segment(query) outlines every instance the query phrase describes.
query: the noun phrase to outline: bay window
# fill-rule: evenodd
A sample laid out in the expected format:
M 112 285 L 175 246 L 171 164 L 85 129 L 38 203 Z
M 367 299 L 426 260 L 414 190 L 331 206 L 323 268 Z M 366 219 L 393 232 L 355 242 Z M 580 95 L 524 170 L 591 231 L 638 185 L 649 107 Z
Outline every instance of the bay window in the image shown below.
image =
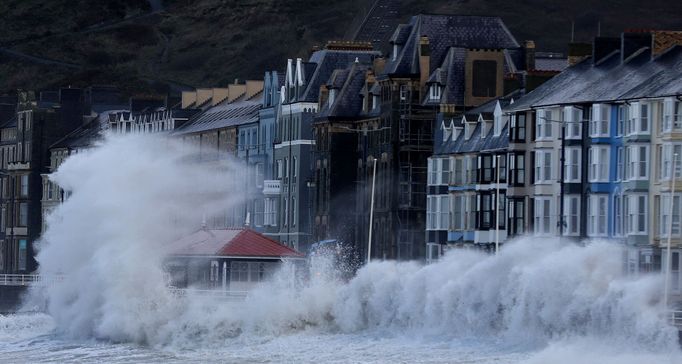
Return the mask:
M 552 137 L 552 133 L 551 112 L 548 110 L 540 109 L 536 111 L 537 118 L 536 116 L 536 140 L 544 140 L 548 139 Z
M 552 232 L 551 219 L 552 221 L 551 212 L 552 202 L 550 197 L 536 197 L 534 203 L 535 201 L 534 210 L 534 233 L 537 235 L 550 235 Z
M 458 186 L 463 185 L 464 183 L 464 172 L 465 174 L 464 165 L 464 160 L 461 158 L 455 158 L 454 160 L 453 181 L 452 180 L 453 185 Z
M 563 113 L 563 119 L 565 123 L 565 139 L 581 139 L 581 134 L 582 110 L 576 107 L 569 106 L 564 108 Z
M 627 213 L 626 228 L 627 233 L 631 235 L 647 235 L 647 208 L 648 210 L 647 202 L 648 196 L 645 194 L 631 194 L 624 197 L 625 208 Z
M 607 236 L 607 203 L 608 195 L 590 195 L 588 198 L 588 205 L 587 209 L 588 215 L 588 236 L 595 237 L 602 237 Z
M 581 151 L 580 147 L 569 147 L 565 150 L 564 173 L 564 182 L 580 182 L 581 176 L 580 177 L 581 157 Z
M 674 98 L 668 98 L 664 100 L 663 120 L 664 122 L 664 131 L 670 131 L 674 130 L 677 131 L 682 131 L 682 102 Z
M 451 229 L 457 231 L 464 230 L 466 227 L 465 223 L 466 203 L 466 196 L 461 194 L 452 196 L 452 221 L 450 225 Z
M 628 164 L 627 169 L 627 175 L 629 180 L 644 180 L 648 179 L 649 145 L 632 145 L 628 147 L 626 156 Z
M 590 182 L 608 182 L 609 149 L 609 146 L 592 146 L 589 150 L 589 169 L 588 178 Z
M 629 119 L 629 107 L 627 104 L 623 104 L 618 106 L 618 110 L 617 131 L 617 135 L 621 137 L 624 133 L 625 128 L 626 124 Z
M 465 157 L 466 173 L 466 184 L 473 184 L 477 182 L 477 169 L 476 165 L 477 161 L 477 156 L 473 155 L 470 155 Z
M 663 144 L 661 154 L 659 157 L 659 175 L 660 179 L 665 180 L 671 179 L 672 171 L 671 172 L 673 160 L 675 160 L 674 172 L 676 178 L 680 178 L 682 175 L 682 144 Z M 677 157 L 673 156 L 677 153 Z
M 427 222 L 426 220 L 427 230 L 447 230 L 449 221 L 450 209 L 449 195 L 436 195 L 434 196 L 427 196 Z
M 535 153 L 535 183 L 546 183 L 551 182 L 552 176 L 552 150 L 537 150 Z
M 564 231 L 564 235 L 573 236 L 579 235 L 580 231 L 580 195 L 568 195 L 564 197 L 564 212 L 563 217 Z
M 428 182 L 427 180 L 429 186 L 440 185 L 448 185 L 450 176 L 450 161 L 448 157 L 443 158 L 429 158 L 427 163 L 428 175 Z
M 609 137 L 609 116 L 610 106 L 603 104 L 594 104 L 592 107 L 592 113 L 590 123 L 590 137 Z
M 648 134 L 650 131 L 650 108 L 648 103 L 640 102 L 634 102 L 630 105 L 628 119 L 626 123 L 626 135 L 641 134 Z
M 661 216 L 659 223 L 659 234 L 662 238 L 667 236 L 670 228 L 673 236 L 680 236 L 680 196 L 674 196 L 672 210 L 672 221 L 670 214 L 671 210 L 670 201 L 670 196 L 667 194 L 660 196 L 661 202 L 659 207 L 660 211 L 655 216 Z

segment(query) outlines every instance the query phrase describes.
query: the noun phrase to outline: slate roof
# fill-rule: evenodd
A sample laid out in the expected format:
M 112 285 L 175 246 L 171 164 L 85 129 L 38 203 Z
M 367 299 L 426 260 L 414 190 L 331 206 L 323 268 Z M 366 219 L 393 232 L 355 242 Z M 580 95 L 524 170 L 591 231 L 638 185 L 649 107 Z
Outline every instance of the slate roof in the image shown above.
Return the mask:
M 427 95 L 425 101 L 427 103 L 435 103 L 464 104 L 465 92 L 465 61 L 467 49 L 452 46 L 448 51 L 443 62 L 432 74 L 430 78 L 442 85 L 445 85 L 440 100 L 429 100 Z
M 77 128 L 61 139 L 51 145 L 50 148 L 81 148 L 94 146 L 103 137 L 104 131 L 108 129 L 110 114 L 113 115 L 121 110 L 109 110 L 100 114 L 94 119 L 87 123 Z
M 365 76 L 368 66 L 357 63 L 353 63 L 348 69 L 335 71 L 336 79 L 333 77 L 329 83 L 343 80 L 343 83 L 337 93 L 333 106 L 326 103 L 317 115 L 316 119 L 336 117 L 351 118 L 359 116 L 362 111 L 363 101 L 361 92 L 365 83 Z
M 371 64 L 376 57 L 380 56 L 380 53 L 376 51 L 355 51 L 329 50 L 326 49 L 314 52 L 309 61 L 305 66 L 306 85 L 304 90 L 296 101 L 301 102 L 317 102 L 319 95 L 320 86 L 328 81 L 331 75 L 334 70 L 346 68 L 357 59 L 359 63 L 366 64 Z
M 12 128 L 17 126 L 17 119 L 16 112 L 13 116 L 0 125 L 0 128 Z
M 469 139 L 465 139 L 465 131 L 463 126 L 459 135 L 456 140 L 449 139 L 445 142 L 441 144 L 435 154 L 459 154 L 498 150 L 503 149 L 508 147 L 509 138 L 508 131 L 508 122 L 503 128 L 498 136 L 494 136 L 494 127 L 491 126 L 487 134 L 483 139 L 481 136 L 483 123 L 477 122 L 474 130 Z M 446 125 L 449 125 L 446 119 Z
M 404 44 L 406 43 L 411 31 L 411 25 L 407 24 L 399 24 L 396 28 L 394 32 L 389 41 L 392 44 Z
M 505 111 L 526 110 L 532 108 L 571 104 L 601 102 L 610 102 L 621 100 L 682 95 L 682 46 L 676 46 L 663 54 L 652 59 L 648 49 L 642 49 L 622 62 L 620 53 L 616 51 L 600 60 L 595 64 L 592 59 L 587 59 L 571 67 L 554 77 L 520 99 Z
M 247 228 L 229 228 L 225 229 L 201 229 L 170 244 L 171 255 L 182 256 L 211 256 L 234 257 L 265 258 L 303 258 L 303 254 L 259 233 Z
M 385 73 L 405 75 L 418 73 L 418 51 L 419 37 L 424 36 L 429 38 L 430 54 L 430 69 L 433 70 L 443 63 L 445 57 L 451 47 L 464 48 L 507 49 L 516 49 L 521 47 L 499 17 L 447 15 L 436 15 L 423 14 L 412 17 L 409 23 L 398 27 L 392 38 L 393 43 L 403 44 L 402 50 L 395 61 L 391 60 L 387 63 Z M 403 43 L 402 40 L 409 28 L 409 34 Z
M 231 103 L 222 103 L 212 107 L 191 119 L 183 126 L 177 129 L 173 134 L 185 134 L 240 125 L 257 122 L 259 117 L 259 111 L 262 107 L 262 92 L 258 97 L 247 100 L 236 101 Z

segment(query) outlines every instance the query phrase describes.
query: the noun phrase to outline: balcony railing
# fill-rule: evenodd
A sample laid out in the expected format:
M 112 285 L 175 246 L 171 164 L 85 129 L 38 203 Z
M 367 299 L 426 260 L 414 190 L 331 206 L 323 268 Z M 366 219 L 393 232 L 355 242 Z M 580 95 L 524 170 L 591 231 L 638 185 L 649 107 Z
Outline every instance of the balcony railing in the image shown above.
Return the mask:
M 46 276 L 35 274 L 0 274 L 0 286 L 26 286 L 38 284 L 50 284 L 61 281 L 63 280 L 63 276 L 57 275 L 50 275 Z
M 280 180 L 264 180 L 263 185 L 263 194 L 268 195 L 276 195 L 280 194 L 281 189 L 281 185 Z

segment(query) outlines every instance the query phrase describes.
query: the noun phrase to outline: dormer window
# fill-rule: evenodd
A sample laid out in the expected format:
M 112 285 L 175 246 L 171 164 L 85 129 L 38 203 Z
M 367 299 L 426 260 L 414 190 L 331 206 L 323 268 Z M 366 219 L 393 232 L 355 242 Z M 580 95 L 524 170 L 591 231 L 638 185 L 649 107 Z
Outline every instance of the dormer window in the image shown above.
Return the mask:
M 475 127 L 476 124 L 472 122 L 466 122 L 465 125 L 465 140 L 469 140 L 474 131 Z
M 501 132 L 502 126 L 502 115 L 494 115 L 494 136 L 499 136 Z
M 329 92 L 328 103 L 330 107 L 332 106 L 335 100 L 336 89 L 331 89 Z
M 430 87 L 429 95 L 429 99 L 432 100 L 440 100 L 441 96 L 441 87 L 437 84 L 432 84 Z
M 447 139 L 450 139 L 453 130 L 452 129 L 450 126 L 446 126 L 445 122 L 442 122 L 441 126 L 442 132 L 442 141 L 445 142 L 449 140 Z
M 457 140 L 457 139 L 461 133 L 462 129 L 462 127 L 453 127 L 452 138 L 453 141 Z
M 393 61 L 395 61 L 397 59 L 398 53 L 398 46 L 399 45 L 395 44 L 393 45 L 392 60 Z

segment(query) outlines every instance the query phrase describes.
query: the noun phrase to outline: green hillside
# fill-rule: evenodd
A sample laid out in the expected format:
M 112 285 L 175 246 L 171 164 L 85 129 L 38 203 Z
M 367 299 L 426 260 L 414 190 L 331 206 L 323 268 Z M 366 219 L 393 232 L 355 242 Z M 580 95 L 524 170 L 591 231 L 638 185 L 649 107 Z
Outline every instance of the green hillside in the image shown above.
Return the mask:
M 308 55 L 314 45 L 324 44 L 325 40 L 342 38 L 359 24 L 371 2 L 360 0 L 344 0 L 324 2 L 307 0 L 175 0 L 155 1 L 127 0 L 5 0 L 0 3 L 0 92 L 20 88 L 41 89 L 66 85 L 83 86 L 95 83 L 116 84 L 132 92 L 162 91 L 188 86 L 206 86 L 223 85 L 237 78 L 259 78 L 266 69 L 283 69 L 285 58 Z M 682 23 L 682 2 L 625 0 L 587 1 L 526 0 L 512 1 L 496 0 L 484 1 L 402 0 L 400 16 L 403 20 L 419 12 L 498 15 L 502 17 L 519 40 L 534 39 L 540 50 L 564 51 L 571 34 L 571 21 L 575 21 L 576 40 L 588 40 L 595 35 L 600 21 L 602 35 L 614 35 L 626 28 L 679 28 Z

